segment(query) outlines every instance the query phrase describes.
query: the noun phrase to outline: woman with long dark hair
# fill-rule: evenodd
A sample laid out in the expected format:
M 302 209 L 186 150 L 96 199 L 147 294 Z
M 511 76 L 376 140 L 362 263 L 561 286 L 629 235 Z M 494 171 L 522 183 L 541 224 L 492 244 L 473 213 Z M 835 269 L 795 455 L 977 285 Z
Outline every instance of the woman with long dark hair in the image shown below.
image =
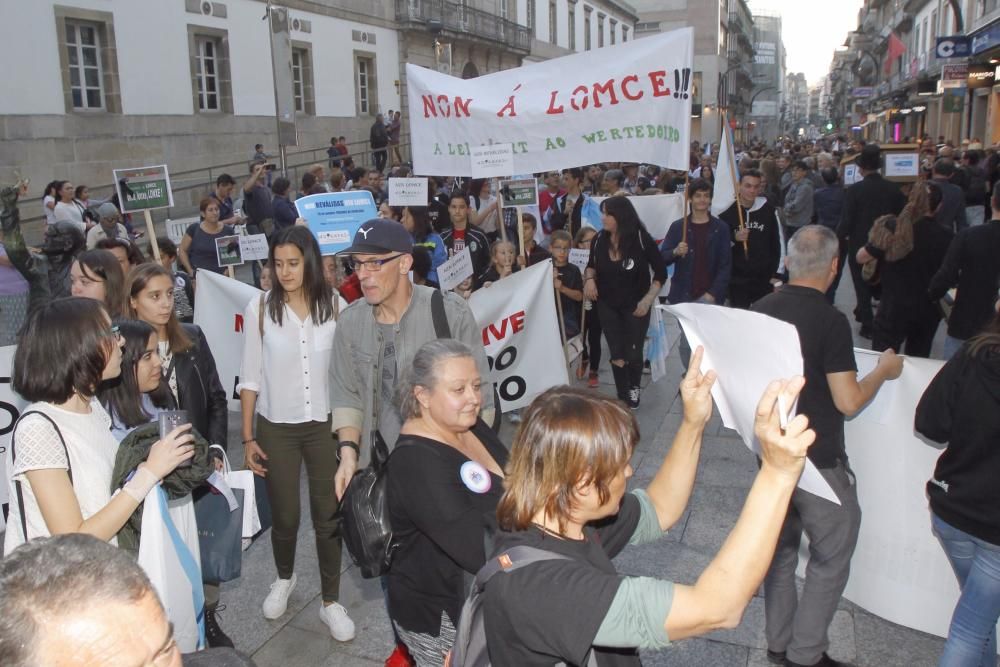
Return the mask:
M 120 263 L 111 251 L 100 249 L 83 251 L 72 263 L 70 271 L 70 287 L 72 295 L 94 299 L 103 303 L 112 319 L 118 318 L 122 313 L 124 306 L 125 279 Z
M 220 381 L 213 356 L 203 332 L 195 325 L 179 323 L 174 307 L 174 283 L 172 273 L 158 264 L 146 263 L 135 268 L 129 273 L 126 288 L 126 316 L 148 323 L 156 330 L 157 349 L 164 381 L 178 409 L 186 410 L 189 421 L 197 432 L 211 444 L 227 450 L 228 408 L 225 391 Z M 231 639 L 219 627 L 215 612 L 219 605 L 219 585 L 205 583 L 206 634 L 210 647 L 233 646 Z M 217 457 L 214 462 L 218 471 L 222 469 L 221 457 Z
M 323 600 L 319 615 L 336 641 L 349 641 L 355 637 L 355 626 L 338 600 L 341 564 L 341 540 L 337 532 L 338 498 L 333 492 L 339 452 L 333 439 L 327 381 L 336 322 L 343 305 L 324 278 L 322 258 L 315 236 L 305 227 L 297 226 L 277 231 L 270 246 L 268 264 L 273 270 L 272 290 L 248 302 L 244 315 L 245 339 L 239 386 L 246 467 L 265 479 L 272 512 L 272 548 L 278 576 L 261 608 L 266 619 L 277 619 L 285 613 L 289 596 L 297 581 L 294 565 L 300 519 L 300 471 L 304 460 L 308 479 L 311 515 L 315 534 Z
M 596 303 L 610 351 L 611 363 L 618 398 L 634 409 L 638 408 L 640 400 L 640 383 L 643 365 L 643 345 L 650 318 L 650 309 L 666 278 L 665 264 L 654 241 L 640 220 L 631 202 L 624 196 L 613 196 L 601 202 L 603 229 L 592 239 L 590 259 L 585 272 L 584 294 L 587 299 Z
M 425 206 L 407 206 L 402 209 L 401 222 L 410 234 L 413 240 L 414 247 L 420 247 L 426 249 L 431 259 L 431 268 L 427 275 L 427 279 L 435 284 L 438 284 L 437 268 L 447 260 L 447 251 L 441 236 L 432 231 L 429 215 L 429 208 Z
M 111 485 L 117 445 L 109 430 L 109 416 L 95 397 L 99 384 L 119 376 L 122 356 L 120 334 L 101 304 L 93 299 L 70 297 L 55 300 L 36 309 L 28 319 L 14 357 L 12 384 L 15 391 L 31 403 L 14 426 L 12 438 L 8 490 L 12 500 L 4 544 L 6 554 L 30 539 L 65 533 L 86 533 L 115 544 L 115 537 L 152 487 L 193 454 L 192 438 L 185 427 L 179 427 L 153 445 L 147 458 L 121 492 L 112 496 Z
M 1000 615 L 1000 501 L 1000 448 L 996 445 L 1000 430 L 1000 316 L 999 312 L 982 333 L 968 340 L 944 366 L 928 386 L 917 407 L 915 419 L 916 430 L 933 441 L 947 444 L 926 487 L 930 505 L 932 528 L 951 564 L 961 589 L 961 595 L 954 611 L 943 653 L 938 664 L 943 667 L 994 665 L 997 652 L 996 626 Z

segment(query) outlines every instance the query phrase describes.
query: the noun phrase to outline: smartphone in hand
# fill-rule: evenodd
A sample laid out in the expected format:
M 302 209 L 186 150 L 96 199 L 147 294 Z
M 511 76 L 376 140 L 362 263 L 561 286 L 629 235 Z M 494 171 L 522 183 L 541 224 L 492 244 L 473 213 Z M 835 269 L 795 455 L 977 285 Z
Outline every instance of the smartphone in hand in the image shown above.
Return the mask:
M 188 418 L 187 410 L 167 410 L 159 413 L 158 418 L 159 432 L 159 436 L 161 440 L 165 439 L 173 430 L 179 426 L 189 423 Z M 176 467 L 191 467 L 193 460 L 193 456 Z

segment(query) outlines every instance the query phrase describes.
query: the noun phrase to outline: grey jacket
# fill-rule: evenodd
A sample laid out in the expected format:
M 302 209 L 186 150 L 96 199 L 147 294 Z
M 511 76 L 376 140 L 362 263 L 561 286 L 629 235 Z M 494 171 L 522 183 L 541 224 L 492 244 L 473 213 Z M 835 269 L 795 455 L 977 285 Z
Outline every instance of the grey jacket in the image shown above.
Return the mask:
M 370 459 L 372 435 L 379 426 L 375 422 L 381 399 L 382 360 L 384 342 L 376 322 L 373 307 L 360 297 L 341 313 L 334 337 L 330 373 L 330 394 L 333 431 L 346 427 L 359 428 L 361 435 L 359 468 L 366 466 Z M 400 376 L 409 365 L 420 346 L 436 337 L 431 311 L 432 288 L 414 285 L 410 304 L 402 315 L 395 331 L 395 354 Z M 485 380 L 491 374 L 482 342 L 482 332 L 465 300 L 453 293 L 445 292 L 444 305 L 452 337 L 467 344 L 472 350 L 483 379 L 482 392 L 484 421 L 490 422 L 493 414 L 493 385 Z M 383 427 L 381 433 L 390 450 L 394 445 L 399 433 L 389 432 Z
M 813 215 L 813 184 L 806 175 L 800 181 L 792 183 L 786 195 L 784 209 L 784 224 L 790 227 L 800 227 L 811 223 Z

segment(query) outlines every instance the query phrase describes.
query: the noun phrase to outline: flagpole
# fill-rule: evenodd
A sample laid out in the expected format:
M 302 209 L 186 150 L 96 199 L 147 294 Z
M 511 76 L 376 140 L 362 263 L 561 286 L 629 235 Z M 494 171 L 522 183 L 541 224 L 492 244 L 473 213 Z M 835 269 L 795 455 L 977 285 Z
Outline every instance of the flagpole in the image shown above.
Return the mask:
M 727 132 L 727 142 L 729 150 L 729 154 L 727 158 L 730 162 L 731 175 L 734 191 L 738 214 L 739 224 L 739 231 L 743 231 L 745 228 L 743 209 L 741 205 L 737 177 L 737 171 L 735 161 L 735 149 L 732 136 L 728 127 L 728 122 L 723 127 L 723 131 Z M 748 240 L 742 241 L 745 259 L 748 259 Z M 728 114 L 726 114 L 726 120 L 728 121 Z
M 685 169 L 685 181 L 684 204 L 682 232 L 682 237 L 681 242 L 686 243 L 687 222 L 688 216 L 689 192 L 689 169 Z

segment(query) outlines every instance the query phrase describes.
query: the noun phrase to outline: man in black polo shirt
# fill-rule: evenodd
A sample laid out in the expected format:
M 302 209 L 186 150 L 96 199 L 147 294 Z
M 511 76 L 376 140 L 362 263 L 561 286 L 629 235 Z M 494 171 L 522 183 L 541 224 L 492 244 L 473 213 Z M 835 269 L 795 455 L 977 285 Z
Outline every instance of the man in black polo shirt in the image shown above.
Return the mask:
M 791 279 L 786 287 L 757 301 L 751 309 L 795 325 L 799 335 L 806 384 L 798 400 L 798 412 L 806 415 L 817 438 L 807 455 L 837 494 L 839 505 L 799 489 L 795 491 L 765 583 L 765 610 L 769 660 L 776 664 L 832 667 L 846 664 L 832 660 L 825 652 L 829 645 L 827 631 L 848 579 L 850 562 L 857 540 L 861 519 L 854 478 L 845 452 L 844 417 L 854 415 L 874 396 L 885 381 L 900 377 L 903 361 L 890 349 L 881 354 L 877 367 L 859 382 L 854 356 L 851 329 L 846 317 L 826 300 L 825 294 L 837 274 L 839 243 L 833 231 L 820 225 L 810 225 L 800 228 L 789 241 L 786 265 Z M 802 531 L 809 535 L 811 555 L 801 598 L 797 598 L 795 574 Z

